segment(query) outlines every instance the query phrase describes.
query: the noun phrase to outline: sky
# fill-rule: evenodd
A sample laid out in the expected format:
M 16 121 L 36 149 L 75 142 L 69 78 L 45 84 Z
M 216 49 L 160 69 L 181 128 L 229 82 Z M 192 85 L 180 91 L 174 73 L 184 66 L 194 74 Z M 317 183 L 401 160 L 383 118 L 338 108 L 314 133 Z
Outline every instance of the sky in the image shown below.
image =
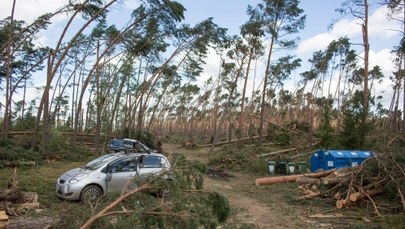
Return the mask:
M 341 6 L 343 0 L 301 0 L 300 5 L 307 17 L 306 27 L 296 35 L 300 38 L 297 49 L 291 50 L 291 54 L 300 58 L 306 63 L 315 51 L 322 50 L 334 39 L 346 36 L 354 43 L 362 44 L 361 26 L 352 17 L 343 17 L 334 10 Z M 388 79 L 396 69 L 392 63 L 393 55 L 389 52 L 399 41 L 401 27 L 393 21 L 389 21 L 386 17 L 387 9 L 379 4 L 373 4 L 370 8 L 370 66 L 379 65 L 387 77 L 382 84 L 375 88 L 376 93 L 383 94 L 385 107 L 389 106 L 392 90 L 391 83 Z M 239 34 L 240 26 L 248 20 L 246 10 L 248 5 L 255 5 L 262 1 L 254 0 L 177 0 L 186 7 L 185 18 L 185 23 L 193 25 L 210 17 L 220 26 L 228 29 L 228 33 L 232 35 Z M 15 12 L 16 18 L 29 22 L 45 12 L 52 12 L 69 0 L 17 0 L 17 6 Z M 139 5 L 138 0 L 121 0 L 123 4 L 114 6 L 108 22 L 117 24 L 125 22 L 131 10 Z M 39 43 L 45 45 L 52 43 L 53 34 L 62 28 L 67 17 L 62 15 L 56 18 L 48 31 L 41 35 Z M 206 61 L 205 71 L 200 80 L 218 75 L 218 69 L 219 57 L 212 52 Z M 286 84 L 286 88 L 293 91 L 299 79 L 299 73 L 309 69 L 304 63 L 302 69 L 297 70 Z M 0 5 L 0 18 L 6 18 L 10 13 L 12 0 L 1 0 Z M 259 67 L 264 64 L 264 60 L 258 60 Z M 259 71 L 257 72 L 259 79 L 264 72 Z M 331 23 L 338 20 L 331 29 Z M 359 55 L 362 47 L 359 45 Z M 249 87 L 253 87 L 252 82 Z

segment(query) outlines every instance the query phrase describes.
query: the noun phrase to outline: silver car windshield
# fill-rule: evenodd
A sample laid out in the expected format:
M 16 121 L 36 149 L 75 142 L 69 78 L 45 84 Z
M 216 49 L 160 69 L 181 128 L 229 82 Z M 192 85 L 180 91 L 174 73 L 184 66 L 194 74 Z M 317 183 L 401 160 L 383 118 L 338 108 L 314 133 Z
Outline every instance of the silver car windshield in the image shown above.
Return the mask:
M 118 155 L 114 155 L 109 154 L 102 156 L 90 162 L 85 166 L 87 168 L 85 169 L 95 170 L 101 167 L 107 163 L 108 162 L 116 158 L 118 158 Z

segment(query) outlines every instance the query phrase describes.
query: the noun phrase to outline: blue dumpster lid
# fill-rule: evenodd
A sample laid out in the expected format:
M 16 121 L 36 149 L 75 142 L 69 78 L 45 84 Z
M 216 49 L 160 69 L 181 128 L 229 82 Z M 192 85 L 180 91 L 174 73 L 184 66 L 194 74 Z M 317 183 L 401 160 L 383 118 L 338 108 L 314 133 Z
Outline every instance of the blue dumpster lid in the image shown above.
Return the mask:
M 375 155 L 374 154 L 374 153 L 370 151 L 366 151 L 350 150 L 319 150 L 321 151 L 317 151 L 314 153 L 319 153 L 321 152 L 325 154 L 323 155 L 331 155 L 335 158 L 367 158 Z

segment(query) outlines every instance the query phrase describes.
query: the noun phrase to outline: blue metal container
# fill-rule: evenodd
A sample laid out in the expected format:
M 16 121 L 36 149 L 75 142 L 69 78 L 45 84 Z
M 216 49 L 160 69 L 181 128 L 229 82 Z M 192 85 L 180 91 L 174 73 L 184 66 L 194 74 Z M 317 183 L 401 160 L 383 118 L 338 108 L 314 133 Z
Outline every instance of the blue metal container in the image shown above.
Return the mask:
M 310 159 L 310 167 L 311 173 L 321 169 L 326 170 L 342 168 L 347 167 L 355 167 L 360 165 L 366 159 L 370 157 L 374 156 L 374 153 L 370 151 L 366 151 L 344 150 L 318 150 L 313 153 Z

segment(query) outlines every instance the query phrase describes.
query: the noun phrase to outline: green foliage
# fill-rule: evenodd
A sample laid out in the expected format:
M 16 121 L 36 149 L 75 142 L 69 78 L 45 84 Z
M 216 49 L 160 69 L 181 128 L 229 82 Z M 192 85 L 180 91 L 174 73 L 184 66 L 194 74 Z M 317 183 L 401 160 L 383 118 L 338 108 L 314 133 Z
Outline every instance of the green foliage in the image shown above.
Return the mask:
M 220 223 L 225 222 L 228 217 L 230 212 L 230 208 L 229 204 L 228 199 L 221 195 L 217 193 L 212 193 L 209 197 L 210 202 L 211 200 L 212 207 L 214 214 Z
M 328 149 L 332 146 L 334 146 L 334 139 L 335 141 L 334 134 L 334 129 L 331 125 L 332 113 L 332 108 L 333 100 L 331 99 L 324 99 L 324 101 L 322 107 L 322 121 L 321 126 L 319 131 L 320 139 L 320 144 L 321 148 Z
M 32 129 L 35 127 L 35 117 L 30 115 L 26 115 L 26 117 L 22 118 L 17 118 L 15 121 L 15 122 L 12 127 L 13 130 L 17 130 L 22 131 Z
M 23 148 L 14 145 L 10 142 L 6 140 L 2 139 L 0 142 L 0 162 L 5 163 L 3 162 L 8 162 L 14 164 L 18 164 L 18 162 L 26 161 L 30 161 L 41 162 L 42 160 L 38 152 L 33 152 Z
M 198 161 L 194 161 L 191 163 L 186 159 L 184 155 L 178 154 L 174 154 L 173 157 L 174 161 L 173 165 L 175 169 L 175 178 L 176 176 L 175 182 L 181 187 L 188 189 L 194 189 L 199 190 L 203 188 L 203 177 L 207 170 L 205 164 Z
M 283 129 L 276 132 L 278 133 L 276 136 L 274 140 L 278 143 L 283 146 L 289 146 L 292 140 L 291 134 L 287 130 Z
M 0 138 L 0 147 L 4 147 L 10 145 L 14 145 L 12 141 L 10 140 L 12 139 L 4 138 Z
M 359 149 L 363 148 L 364 144 L 362 136 L 369 130 L 368 126 L 364 126 L 367 124 L 362 124 L 362 120 L 363 110 L 362 103 L 363 93 L 360 91 L 356 91 L 354 96 L 349 100 L 345 104 L 342 108 L 343 119 L 342 122 L 342 128 L 338 135 L 338 141 L 340 145 L 344 148 L 349 149 Z

